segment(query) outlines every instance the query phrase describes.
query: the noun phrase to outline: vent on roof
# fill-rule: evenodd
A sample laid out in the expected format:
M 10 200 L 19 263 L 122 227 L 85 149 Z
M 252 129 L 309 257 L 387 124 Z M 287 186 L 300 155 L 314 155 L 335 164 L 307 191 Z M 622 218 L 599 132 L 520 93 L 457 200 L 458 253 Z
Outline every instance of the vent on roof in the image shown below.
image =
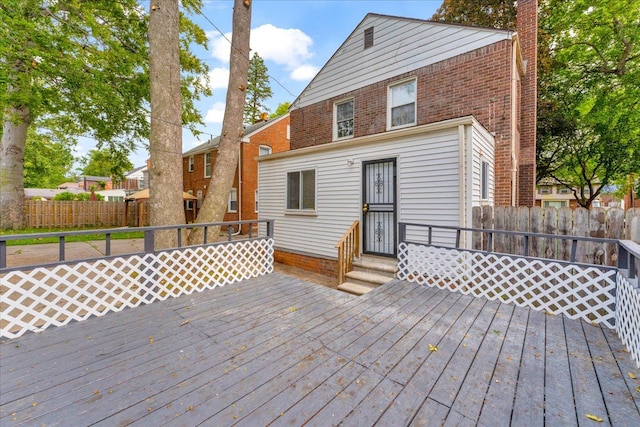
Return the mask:
M 371 27 L 364 30 L 364 48 L 366 49 L 372 46 L 373 46 L 374 27 Z

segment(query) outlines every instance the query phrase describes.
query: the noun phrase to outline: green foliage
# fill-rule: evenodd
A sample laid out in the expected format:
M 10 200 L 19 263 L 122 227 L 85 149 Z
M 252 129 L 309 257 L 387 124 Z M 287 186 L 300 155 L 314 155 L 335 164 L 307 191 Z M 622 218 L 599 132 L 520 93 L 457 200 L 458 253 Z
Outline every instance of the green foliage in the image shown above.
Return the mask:
M 47 135 L 39 134 L 33 129 L 29 129 L 25 148 L 24 159 L 24 184 L 25 188 L 56 188 L 56 186 L 66 181 L 66 177 L 69 173 L 73 165 L 73 158 L 71 145 L 62 141 L 53 141 Z
M 283 103 L 279 104 L 275 111 L 275 112 L 270 115 L 270 118 L 275 118 L 287 114 L 291 104 L 288 101 Z
M 515 1 L 511 0 L 443 0 L 442 4 L 431 19 L 435 21 L 439 21 L 469 25 L 492 28 L 507 29 L 515 29 L 516 25 L 516 12 Z
M 73 193 L 67 191 L 57 194 L 52 200 L 59 201 L 91 201 L 91 193 Z M 104 201 L 104 196 L 100 194 L 94 194 L 97 201 Z
M 269 82 L 268 70 L 262 58 L 255 52 L 250 60 L 249 67 L 248 80 L 246 94 L 246 100 L 244 110 L 244 123 L 248 124 L 252 124 L 260 120 L 261 113 L 269 111 L 263 103 L 272 96 L 272 91 Z
M 590 187 L 593 191 L 589 194 L 576 194 L 579 204 L 587 207 L 600 192 L 599 188 L 624 179 L 627 175 L 640 172 L 640 62 L 640 0 L 609 0 L 598 2 L 547 0 L 543 4 L 541 26 L 549 38 L 551 62 L 550 71 L 540 81 L 546 88 L 541 94 L 541 104 L 547 108 L 542 118 L 546 126 L 541 129 L 538 141 L 538 161 L 541 172 L 568 187 L 576 188 Z
M 81 162 L 83 165 L 82 173 L 86 175 L 91 176 L 96 176 L 111 177 L 116 180 L 123 180 L 126 172 L 133 169 L 133 165 L 122 151 L 113 151 L 106 149 L 96 150 L 90 150 L 88 154 L 82 158 Z

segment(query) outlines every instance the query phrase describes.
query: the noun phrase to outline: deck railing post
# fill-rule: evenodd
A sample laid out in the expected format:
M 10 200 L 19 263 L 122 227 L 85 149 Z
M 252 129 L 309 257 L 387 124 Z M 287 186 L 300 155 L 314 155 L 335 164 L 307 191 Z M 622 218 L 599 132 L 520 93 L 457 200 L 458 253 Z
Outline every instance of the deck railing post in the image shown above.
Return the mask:
M 182 246 L 182 229 L 183 228 L 179 227 L 177 229 L 177 244 L 178 248 L 181 248 Z
M 274 221 L 272 220 L 268 220 L 267 223 L 267 237 L 272 238 L 273 238 L 274 225 Z
M 65 261 L 65 236 L 60 236 L 59 239 L 59 261 Z
M 403 243 L 406 242 L 406 224 L 404 223 L 399 223 L 399 234 L 398 239 L 399 237 L 399 243 Z
M 105 236 L 105 254 L 106 256 L 110 256 L 111 254 L 111 233 L 106 233 Z
M 149 230 L 145 230 L 144 233 L 144 252 L 147 253 L 153 253 L 154 251 L 154 231 L 155 230 L 151 229 Z
M 1 242 L 0 240 L 0 268 L 6 268 L 7 264 L 6 266 L 7 250 L 6 241 L 2 240 Z

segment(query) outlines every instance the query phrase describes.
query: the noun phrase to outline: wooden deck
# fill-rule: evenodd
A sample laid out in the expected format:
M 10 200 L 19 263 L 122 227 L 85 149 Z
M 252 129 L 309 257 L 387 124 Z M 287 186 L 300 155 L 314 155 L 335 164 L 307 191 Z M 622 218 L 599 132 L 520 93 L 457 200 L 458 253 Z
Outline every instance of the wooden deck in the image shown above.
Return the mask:
M 395 280 L 360 298 L 279 274 L 270 275 L 198 294 L 128 310 L 0 343 L 0 425 L 88 426 L 233 425 L 366 425 L 495 426 L 640 425 L 640 375 L 614 332 L 581 322 Z M 604 419 L 602 424 L 588 419 L 588 414 Z

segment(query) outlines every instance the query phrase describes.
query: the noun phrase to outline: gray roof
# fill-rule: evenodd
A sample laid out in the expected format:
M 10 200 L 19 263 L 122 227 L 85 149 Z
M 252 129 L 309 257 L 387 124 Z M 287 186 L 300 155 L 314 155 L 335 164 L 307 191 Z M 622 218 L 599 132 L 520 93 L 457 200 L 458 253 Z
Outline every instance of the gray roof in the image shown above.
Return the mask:
M 83 193 L 86 191 L 82 188 L 75 188 L 71 187 L 66 189 L 57 189 L 35 188 L 24 188 L 24 194 L 26 199 L 31 199 L 35 197 L 41 197 L 47 199 L 52 199 L 58 194 L 65 192 L 69 192 L 75 194 Z

